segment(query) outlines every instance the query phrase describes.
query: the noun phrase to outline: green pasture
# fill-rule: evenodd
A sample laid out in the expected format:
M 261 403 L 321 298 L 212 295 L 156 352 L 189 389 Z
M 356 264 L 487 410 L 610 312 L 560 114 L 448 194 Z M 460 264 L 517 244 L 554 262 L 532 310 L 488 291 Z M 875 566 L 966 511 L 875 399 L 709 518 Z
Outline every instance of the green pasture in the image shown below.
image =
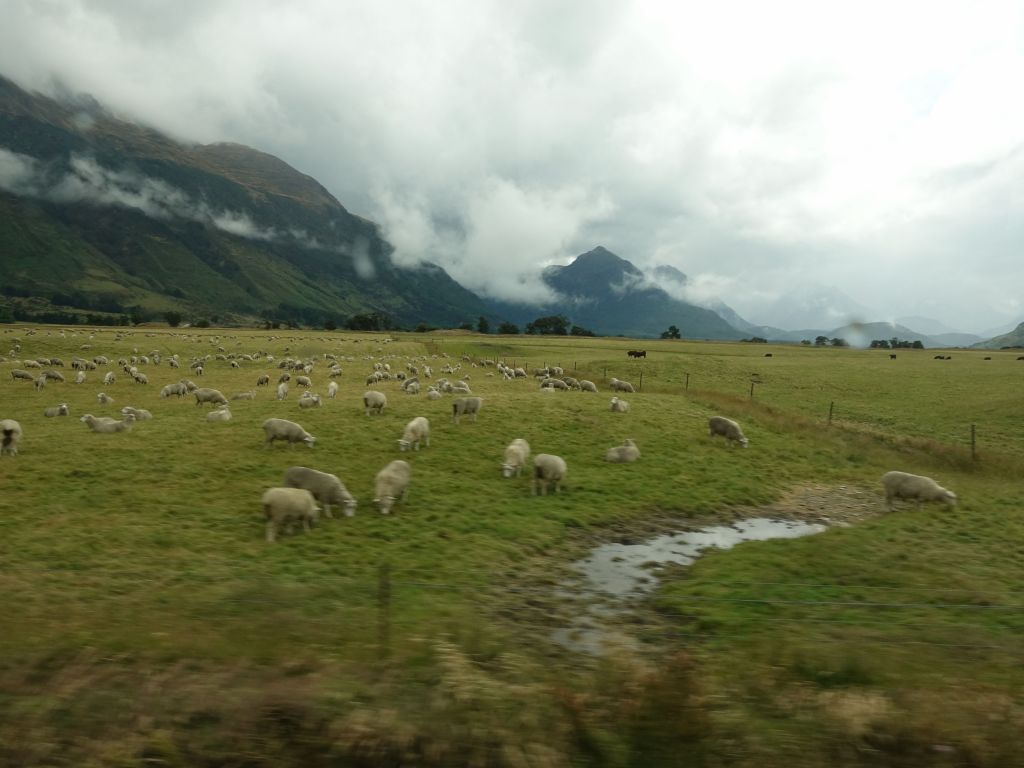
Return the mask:
M 132 764 L 141 749 L 172 765 L 223 764 L 223 750 L 261 748 L 250 764 L 317 764 L 315 744 L 356 766 L 367 743 L 394 764 L 565 765 L 867 764 L 878 755 L 925 753 L 934 764 L 1009 765 L 1002 750 L 1020 748 L 1021 701 L 1024 605 L 1024 365 L 1013 352 L 949 351 L 949 361 L 928 350 L 863 350 L 729 343 L 431 334 L 371 334 L 232 330 L 105 329 L 92 332 L 13 326 L 0 331 L 0 355 L 22 348 L 0 365 L 0 418 L 16 418 L 25 430 L 18 457 L 0 457 L 0 737 L 33 733 L 0 753 L 0 762 L 51 764 L 55 744 L 69 744 L 77 765 Z M 638 647 L 606 659 L 578 658 L 551 645 L 545 612 L 572 561 L 598 542 L 672 521 L 721 522 L 807 485 L 862 488 L 878 514 L 806 539 L 745 544 L 669 573 L 634 631 Z M 160 387 L 185 377 L 230 396 L 254 388 L 259 373 L 278 379 L 277 363 L 210 359 L 201 378 L 186 369 L 195 356 L 256 354 L 316 359 L 313 391 L 326 396 L 329 352 L 343 368 L 338 397 L 302 411 L 294 381 L 285 402 L 263 387 L 254 401 L 232 402 L 232 421 L 210 424 L 192 398 L 160 400 Z M 356 516 L 322 520 L 315 530 L 264 542 L 259 496 L 295 463 L 337 474 L 360 503 Z M 452 424 L 450 394 L 435 402 L 402 393 L 395 380 L 379 383 L 389 402 L 382 416 L 364 416 L 360 398 L 374 361 L 401 370 L 410 359 L 454 380 L 464 374 L 485 403 L 478 420 Z M 330 739 L 302 731 L 303 759 L 283 748 L 293 738 L 245 718 L 237 691 L 274 691 L 323 725 Z M 563 494 L 534 498 L 528 478 L 501 478 L 502 448 L 517 437 L 568 462 Z M 926 474 L 959 493 L 960 505 L 885 512 L 878 478 L 891 468 Z M 109 356 L 118 381 L 102 386 L 103 366 L 77 386 L 70 365 L 41 392 L 8 374 L 25 359 Z M 601 393 L 540 392 L 534 378 L 505 382 L 480 363 L 487 358 L 532 369 L 547 362 L 597 384 Z M 372 505 L 374 474 L 395 457 L 413 464 L 410 496 L 384 517 Z M 124 434 L 93 434 L 78 419 L 83 413 L 117 416 L 123 404 L 151 410 L 155 417 Z M 293 419 L 317 437 L 316 448 L 263 446 L 262 421 L 273 416 Z M 707 417 L 717 413 L 739 420 L 751 444 L 745 451 L 707 437 Z M 431 447 L 401 455 L 396 444 L 406 421 L 421 414 L 432 423 Z M 151 384 L 135 385 L 115 363 L 133 354 L 162 353 L 161 365 L 139 365 Z M 608 378 L 639 384 L 628 414 L 610 413 Z M 643 453 L 635 465 L 607 465 L 603 452 L 629 436 Z M 164 676 L 161 691 L 130 694 L 141 671 Z M 71 418 L 43 418 L 43 408 L 64 402 Z M 630 360 L 628 349 L 646 349 L 647 359 Z M 202 746 L 184 751 L 182 733 Z M 100 390 L 116 403 L 98 406 Z M 166 366 L 176 352 L 183 368 Z

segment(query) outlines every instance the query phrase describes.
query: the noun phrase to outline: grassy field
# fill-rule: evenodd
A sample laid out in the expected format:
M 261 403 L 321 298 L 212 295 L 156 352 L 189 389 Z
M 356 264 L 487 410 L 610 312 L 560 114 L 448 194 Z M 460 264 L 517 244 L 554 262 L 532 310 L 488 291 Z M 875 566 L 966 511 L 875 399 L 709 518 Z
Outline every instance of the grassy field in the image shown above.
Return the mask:
M 62 333 L 56 328 L 7 327 L 0 335 L 0 354 L 21 346 L 0 368 L 0 418 L 16 418 L 25 430 L 18 457 L 0 459 L 0 764 L 21 765 L 721 765 L 1018 765 L 1023 754 L 1024 506 L 1024 365 L 1009 352 L 954 351 L 947 362 L 926 351 L 889 351 L 645 341 L 646 361 L 626 358 L 636 340 L 428 334 L 373 334 L 144 329 Z M 644 535 L 669 521 L 722 521 L 812 485 L 822 494 L 862 488 L 872 514 L 802 540 L 749 543 L 674 572 L 626 630 L 637 643 L 597 659 L 573 655 L 550 643 L 554 594 L 573 560 L 599 541 Z M 313 390 L 326 394 L 328 352 L 344 369 L 337 399 L 300 411 L 295 386 L 284 403 L 262 388 L 254 401 L 233 403 L 231 422 L 208 424 L 193 398 L 160 400 L 159 387 L 181 379 L 193 357 L 258 353 L 316 361 Z M 360 503 L 356 517 L 323 521 L 314 531 L 264 543 L 259 497 L 296 463 L 338 474 Z M 458 362 L 485 403 L 478 421 L 450 422 L 450 395 L 433 402 L 381 382 L 390 402 L 382 417 L 365 417 L 360 398 L 374 361 L 397 368 L 424 357 L 435 369 Z M 410 495 L 386 518 L 372 507 L 374 474 L 395 457 L 403 425 L 418 414 L 432 422 L 431 447 L 403 457 L 414 466 Z M 527 478 L 501 479 L 501 451 L 514 436 L 565 458 L 570 469 L 562 495 L 534 498 Z M 110 356 L 118 381 L 104 388 L 101 367 L 82 385 L 52 382 L 41 392 L 8 374 L 28 358 Z M 877 478 L 896 468 L 935 477 L 960 495 L 959 507 L 885 510 Z M 532 368 L 549 362 L 597 383 L 602 393 L 540 393 L 533 379 L 505 382 L 470 363 L 488 359 Z M 242 361 L 239 370 L 213 356 L 198 384 L 232 394 L 252 389 L 259 373 L 279 374 L 275 363 Z M 315 448 L 263 447 L 262 422 L 271 415 L 296 420 L 319 439 Z M 154 418 L 123 434 L 91 434 L 78 416 L 116 415 L 123 404 L 152 410 Z M 751 443 L 744 452 L 707 437 L 706 419 L 715 412 L 739 419 Z M 642 385 L 628 414 L 610 413 L 607 380 L 614 376 Z M 141 367 L 152 383 L 136 386 L 115 363 L 157 349 L 165 362 Z M 603 451 L 630 436 L 643 452 L 636 465 L 607 465 Z M 43 418 L 43 407 L 64 402 L 72 418 Z M 177 353 L 184 368 L 170 370 L 165 357 Z M 99 390 L 115 398 L 114 406 L 97 405 Z

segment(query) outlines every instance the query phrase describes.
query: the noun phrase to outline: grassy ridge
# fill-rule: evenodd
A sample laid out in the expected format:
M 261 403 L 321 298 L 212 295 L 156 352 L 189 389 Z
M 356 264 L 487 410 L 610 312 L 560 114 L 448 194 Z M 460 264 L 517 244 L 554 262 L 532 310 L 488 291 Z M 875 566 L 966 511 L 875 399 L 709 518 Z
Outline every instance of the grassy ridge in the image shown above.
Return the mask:
M 956 718 L 952 701 L 1005 700 L 1005 717 L 1019 717 L 1021 611 L 1010 609 L 1024 580 L 1020 485 L 1024 415 L 1014 400 L 1024 368 L 1009 354 L 954 353 L 952 361 L 934 361 L 931 354 L 782 347 L 765 359 L 762 345 L 649 342 L 647 361 L 627 361 L 631 340 L 416 335 L 385 344 L 375 335 L 133 332 L 116 341 L 113 331 L 76 336 L 16 329 L 0 335 L 0 353 L 20 337 L 18 358 L 178 353 L 182 359 L 218 352 L 345 356 L 338 398 L 320 409 L 299 410 L 295 386 L 283 404 L 263 390 L 255 401 L 234 403 L 232 422 L 210 425 L 192 400 L 158 400 L 159 387 L 184 375 L 162 366 L 144 368 L 152 384 L 137 386 L 120 373 L 115 385 L 52 383 L 41 393 L 8 377 L 14 362 L 0 364 L 0 418 L 18 418 L 26 432 L 19 457 L 0 460 L 0 608 L 8 623 L 0 639 L 7 687 L 35 698 L 60 687 L 42 669 L 95 665 L 94 657 L 119 659 L 117 676 L 98 687 L 112 693 L 141 665 L 156 669 L 187 665 L 167 680 L 167 704 L 148 703 L 161 727 L 198 737 L 189 725 L 168 726 L 180 710 L 201 710 L 192 668 L 225 681 L 225 691 L 270 687 L 314 671 L 319 685 L 298 698 L 313 711 L 329 700 L 341 707 L 327 720 L 349 726 L 362 710 L 402 712 L 416 745 L 445 720 L 500 742 L 508 722 L 487 720 L 450 691 L 468 679 L 495 714 L 517 705 L 533 718 L 507 737 L 557 747 L 547 763 L 656 764 L 695 736 L 672 719 L 678 710 L 707 723 L 700 754 L 713 763 L 731 743 L 737 764 L 812 764 L 838 749 L 857 751 L 877 737 L 913 751 Z M 570 561 L 609 526 L 642 528 L 651 516 L 700 520 L 771 502 L 796 485 L 859 486 L 882 506 L 876 478 L 892 467 L 933 475 L 961 496 L 960 507 L 880 516 L 804 540 L 751 544 L 707 556 L 664 587 L 655 600 L 671 642 L 639 632 L 664 675 L 684 688 L 678 701 L 649 679 L 640 660 L 580 673 L 578 658 L 534 668 L 554 653 L 526 604 L 547 601 Z M 532 367 L 548 361 L 599 384 L 602 394 L 539 393 L 533 380 L 506 383 L 462 362 L 485 405 L 478 422 L 450 423 L 450 399 L 430 402 L 381 383 L 390 403 L 382 418 L 364 416 L 359 400 L 373 359 L 387 358 L 395 368 L 420 355 L 446 355 L 431 364 L 494 357 Z M 337 473 L 360 502 L 358 513 L 268 546 L 263 542 L 258 496 L 295 463 Z M 385 518 L 372 509 L 373 474 L 393 458 L 405 422 L 419 414 L 431 419 L 432 446 L 405 457 L 414 465 L 410 497 Z M 498 470 L 502 449 L 515 436 L 567 459 L 569 472 L 564 495 L 533 499 L 527 479 L 502 480 Z M 79 741 L 92 693 L 62 694 L 71 721 L 41 703 L 24 710 L 0 696 L 7 721 Z M 210 360 L 200 384 L 231 394 L 250 389 L 271 364 Z M 75 419 L 83 413 L 112 415 L 125 404 L 151 409 L 156 417 L 124 435 L 94 435 Z M 315 449 L 262 448 L 261 422 L 272 415 L 294 419 L 319 438 Z M 381 674 L 377 576 L 386 561 L 394 578 L 388 635 L 392 661 Z M 717 411 L 741 419 L 752 448 L 735 451 L 706 436 L 706 418 Z M 993 766 L 1003 741 L 978 726 L 976 744 L 958 736 L 957 752 Z M 639 381 L 628 415 L 609 413 L 606 376 Z M 644 454 L 635 466 L 608 466 L 600 459 L 606 447 L 633 437 Z M 870 713 L 854 723 L 836 692 L 870 697 Z M 433 764 L 446 764 L 472 736 L 436 732 L 449 746 Z M 43 406 L 68 402 L 73 419 L 45 419 Z M 363 725 L 391 751 L 386 719 Z M 980 463 L 969 461 L 969 424 L 978 424 Z M 321 360 L 312 375 L 315 391 L 326 392 L 326 366 Z M 222 716 L 233 711 L 224 692 L 208 705 Z M 701 659 L 696 667 L 669 655 L 682 647 Z M 517 764 L 498 749 L 480 764 Z M 101 389 L 117 401 L 104 409 L 94 399 Z M 893 731 L 899 720 L 918 724 L 912 734 Z M 195 728 L 204 736 L 227 727 L 220 722 Z M 836 403 L 833 429 L 823 425 L 831 401 Z M 153 731 L 128 728 L 151 747 Z M 191 764 L 161 747 L 163 760 Z M 19 675 L 24 668 L 37 670 L 32 685 Z M 349 758 L 355 742 L 337 735 Z M 737 717 L 751 722 L 740 736 Z

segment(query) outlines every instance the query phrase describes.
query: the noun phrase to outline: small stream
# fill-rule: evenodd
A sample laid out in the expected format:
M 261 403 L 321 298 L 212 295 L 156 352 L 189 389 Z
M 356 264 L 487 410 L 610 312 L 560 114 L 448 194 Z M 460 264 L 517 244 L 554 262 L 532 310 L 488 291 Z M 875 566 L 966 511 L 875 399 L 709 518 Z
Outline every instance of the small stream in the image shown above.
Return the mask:
M 558 595 L 563 600 L 577 605 L 580 609 L 569 625 L 552 632 L 552 640 L 567 649 L 592 655 L 602 655 L 606 644 L 614 635 L 617 643 L 624 639 L 609 624 L 609 619 L 622 617 L 640 599 L 650 594 L 658 585 L 657 570 L 668 564 L 691 565 L 707 548 L 728 549 L 742 542 L 801 537 L 822 532 L 828 527 L 822 524 L 764 518 L 751 518 L 729 525 L 713 526 L 667 535 L 660 535 L 636 544 L 610 543 L 593 548 L 589 556 L 572 564 L 572 568 L 583 576 L 583 583 L 564 584 Z

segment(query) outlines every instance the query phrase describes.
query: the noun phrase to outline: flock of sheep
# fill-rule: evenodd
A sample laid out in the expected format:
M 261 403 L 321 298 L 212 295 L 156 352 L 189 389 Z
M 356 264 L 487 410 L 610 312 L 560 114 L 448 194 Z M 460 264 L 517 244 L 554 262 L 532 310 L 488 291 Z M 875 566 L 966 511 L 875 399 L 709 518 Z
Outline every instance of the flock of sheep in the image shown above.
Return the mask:
M 316 523 L 321 509 L 330 518 L 332 505 L 342 507 L 347 517 L 355 514 L 357 502 L 337 476 L 300 465 L 286 470 L 281 486 L 266 490 L 261 501 L 266 524 L 266 541 L 274 541 L 281 529 L 299 523 L 307 530 Z M 537 454 L 530 463 L 530 447 L 525 439 L 515 438 L 505 449 L 500 471 L 505 478 L 519 477 L 530 466 L 532 494 L 559 493 L 568 471 L 565 459 L 549 453 Z M 186 378 L 162 387 L 160 398 L 194 396 L 196 406 L 214 405 L 205 418 L 212 422 L 231 420 L 230 402 L 256 399 L 257 389 L 272 384 L 269 373 L 257 376 L 256 389 L 234 395 L 231 401 L 218 389 L 197 386 Z M 957 496 L 926 477 L 891 471 L 881 478 L 890 511 L 894 500 L 937 501 L 955 506 Z M 297 403 L 302 409 L 323 407 L 323 398 L 311 391 L 314 359 L 296 360 L 288 357 L 278 362 L 277 400 L 286 399 L 290 382 L 304 389 Z M 382 514 L 390 514 L 396 502 L 406 498 L 411 478 L 411 466 L 407 461 L 393 460 L 376 474 L 374 503 Z M 459 395 L 452 400 L 452 421 L 457 425 L 464 415 L 476 421 L 484 401 L 471 393 L 468 373 L 455 382 L 440 377 L 427 386 L 426 400 L 437 400 L 445 394 Z M 415 395 L 421 391 L 420 374 L 428 381 L 434 378 L 432 366 L 422 357 L 393 372 L 389 362 L 375 361 L 367 385 L 395 379 L 404 394 Z M 269 448 L 276 441 L 313 447 L 317 439 L 296 422 L 282 418 L 270 418 L 263 422 L 264 445 Z M 154 418 L 149 410 L 124 405 L 120 419 L 86 414 L 79 419 L 95 433 L 129 432 L 135 423 Z M 21 361 L 24 367 L 11 370 L 11 381 L 28 380 L 40 391 L 48 381 L 65 382 L 62 374 L 54 369 L 65 365 L 58 357 Z M 560 367 L 546 366 L 533 372 L 543 393 L 564 390 L 599 392 L 594 382 L 568 377 Z M 171 370 L 182 367 L 178 355 L 163 356 L 158 350 L 139 356 L 137 349 L 132 356 L 116 362 L 135 384 L 148 385 L 148 377 L 139 371 L 139 365 L 159 365 L 162 359 Z M 397 442 L 400 453 L 430 447 L 430 423 L 426 417 L 418 416 L 409 421 Z M 225 360 L 233 368 L 240 368 L 240 359 L 266 366 L 275 362 L 274 356 L 261 353 L 229 357 L 220 346 L 220 354 L 194 358 L 188 366 L 196 376 L 202 376 L 211 359 Z M 445 361 L 441 372 L 456 375 L 464 362 L 473 367 L 495 368 L 484 374 L 510 380 L 528 377 L 525 370 L 490 361 L 475 362 L 466 357 L 460 362 Z M 708 420 L 708 434 L 747 449 L 749 442 L 737 421 L 714 415 Z M 20 423 L 9 418 L 0 420 L 0 455 L 16 456 L 23 433 Z M 97 355 L 89 359 L 75 357 L 71 362 L 78 385 L 85 382 L 89 371 L 114 364 L 107 356 Z M 632 439 L 605 451 L 606 462 L 627 463 L 638 461 L 641 452 Z M 382 414 L 387 406 L 387 395 L 372 388 L 361 396 L 365 415 Z M 336 356 L 326 353 L 322 358 L 329 363 L 327 399 L 335 399 L 342 370 Z M 613 377 L 608 384 L 614 393 L 634 393 L 633 384 Z M 44 408 L 44 417 L 70 416 L 67 403 Z M 611 398 L 609 411 L 628 414 L 630 404 L 616 395 Z M 101 391 L 96 398 L 101 405 L 113 405 L 113 399 Z M 105 387 L 117 380 L 114 370 L 108 370 L 103 377 Z M 17 338 L 9 355 L 14 360 L 21 346 Z M 30 368 L 40 368 L 38 376 L 27 372 Z

